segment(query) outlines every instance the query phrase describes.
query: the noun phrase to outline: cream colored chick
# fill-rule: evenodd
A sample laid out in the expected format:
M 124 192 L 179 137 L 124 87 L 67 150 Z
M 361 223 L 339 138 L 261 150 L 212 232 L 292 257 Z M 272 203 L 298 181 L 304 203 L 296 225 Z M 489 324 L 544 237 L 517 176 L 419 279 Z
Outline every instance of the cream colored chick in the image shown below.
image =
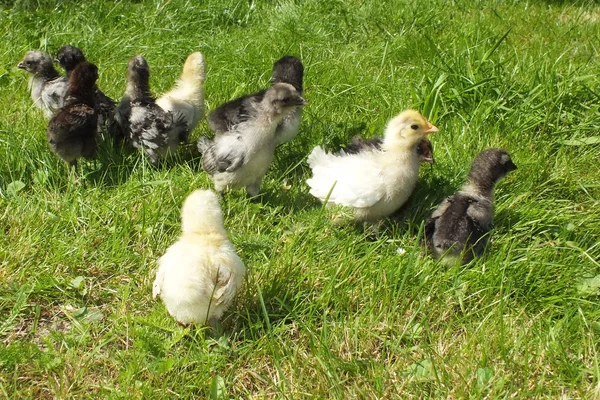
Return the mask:
M 214 326 L 233 301 L 242 284 L 245 274 L 245 266 L 233 248 L 223 224 L 223 218 L 217 195 L 209 190 L 196 190 L 185 199 L 182 209 L 182 235 L 178 241 L 169 247 L 164 255 L 158 260 L 159 266 L 153 286 L 153 297 L 160 296 L 170 314 L 181 324 L 199 323 Z
M 401 207 L 411 195 L 417 181 L 420 162 L 416 147 L 427 134 L 438 132 L 438 128 L 434 126 L 415 110 L 406 110 L 389 121 L 384 133 L 384 137 L 381 149 L 353 154 L 331 154 L 316 146 L 308 157 L 308 163 L 312 170 L 314 176 L 307 180 L 312 195 L 324 202 L 327 198 L 328 203 L 352 207 L 356 221 L 371 222 L 377 221 L 390 215 Z
M 204 84 L 206 76 L 206 66 L 204 56 L 199 52 L 195 52 L 188 56 L 184 64 L 181 76 L 177 81 L 172 89 L 156 100 L 156 104 L 166 111 L 170 111 L 174 114 L 178 113 L 182 115 L 187 125 L 187 134 L 189 134 L 198 124 L 204 115 L 205 110 L 204 99 Z

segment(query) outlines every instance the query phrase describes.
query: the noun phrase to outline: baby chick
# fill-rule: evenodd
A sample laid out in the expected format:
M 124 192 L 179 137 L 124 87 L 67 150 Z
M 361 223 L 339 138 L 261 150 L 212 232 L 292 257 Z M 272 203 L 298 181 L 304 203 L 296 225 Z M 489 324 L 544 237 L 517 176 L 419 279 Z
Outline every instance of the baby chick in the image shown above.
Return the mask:
M 95 105 L 98 116 L 98 130 L 103 126 L 111 126 L 113 123 L 115 103 L 112 99 L 107 96 L 96 86 L 95 89 Z M 75 67 L 80 63 L 86 61 L 86 59 L 81 49 L 78 48 L 71 45 L 65 45 L 59 49 L 56 60 L 66 72 L 68 78 Z
M 159 266 L 153 286 L 153 298 L 160 296 L 170 314 L 181 324 L 199 323 L 214 326 L 233 301 L 242 284 L 245 274 L 245 265 L 236 253 L 223 225 L 223 218 L 217 195 L 210 190 L 196 190 L 185 199 L 182 209 L 182 234 L 178 241 L 169 247 L 166 252 L 158 261 Z
M 267 90 L 260 101 L 247 110 L 249 114 L 247 119 L 238 123 L 229 131 L 218 136 L 212 142 L 204 136 L 198 144 L 199 149 L 203 156 L 202 164 L 205 171 L 212 177 L 217 191 L 221 192 L 227 188 L 234 190 L 245 187 L 249 196 L 256 196 L 259 192 L 262 180 L 268 169 L 274 154 L 276 143 L 276 129 L 278 125 L 285 116 L 296 108 L 305 104 L 304 100 L 292 85 L 285 83 L 277 83 Z
M 241 97 L 224 104 L 220 106 L 208 115 L 208 122 L 211 129 L 217 136 L 229 131 L 238 124 L 247 120 L 252 113 L 257 104 L 261 102 L 267 90 L 263 90 L 254 94 Z M 300 60 L 292 56 L 285 56 L 274 63 L 271 82 L 272 86 L 278 83 L 287 83 L 293 86 L 301 97 L 303 94 L 303 78 L 304 68 Z M 303 108 L 301 106 L 296 108 L 295 112 L 287 114 L 280 122 L 277 127 L 275 142 L 277 146 L 293 139 L 298 133 L 301 121 Z
M 175 150 L 180 142 L 185 141 L 187 129 L 187 124 L 181 114 L 163 110 L 156 103 L 150 92 L 149 81 L 149 67 L 144 57 L 139 54 L 130 60 L 128 66 L 127 87 L 123 99 L 117 108 L 115 114 L 115 119 L 131 145 L 136 148 L 143 148 L 152 164 L 156 166 L 160 158 L 170 151 Z
M 481 256 L 487 243 L 487 236 L 492 227 L 492 223 L 494 208 L 493 204 L 494 196 L 493 192 L 495 183 L 509 172 L 517 169 L 508 152 L 502 149 L 489 149 L 480 153 L 474 160 L 468 176 L 467 182 L 459 191 L 442 202 L 434 212 L 425 225 L 426 240 L 435 258 L 442 258 L 446 264 L 451 265 L 458 260 L 466 264 L 476 256 Z
M 47 118 L 51 118 L 55 112 L 61 109 L 64 105 L 64 101 L 67 90 L 67 78 L 61 77 L 54 67 L 52 58 L 47 54 L 36 50 L 26 52 L 23 60 L 17 66 L 17 68 L 23 69 L 32 74 L 28 86 L 35 106 L 42 110 Z
M 364 139 L 357 135 L 352 138 L 352 142 L 338 152 L 338 154 L 344 153 L 347 154 L 357 154 L 364 151 L 380 150 L 383 142 L 383 139 L 379 137 L 375 137 L 371 139 Z M 417 154 L 421 163 L 426 162 L 424 163 L 434 164 L 435 162 L 433 155 L 433 149 L 430 139 L 424 138 L 419 141 L 416 150 Z
M 390 215 L 404 204 L 411 194 L 417 181 L 420 161 L 415 148 L 426 134 L 438 132 L 438 128 L 434 126 L 416 111 L 406 110 L 389 121 L 384 133 L 384 138 L 380 149 L 353 154 L 339 155 L 327 153 L 320 147 L 315 147 L 308 158 L 308 163 L 312 170 L 314 176 L 307 180 L 312 195 L 324 202 L 327 198 L 328 203 L 341 205 L 353 208 L 355 221 L 364 222 L 375 222 Z
M 75 167 L 79 157 L 94 158 L 96 154 L 96 145 L 95 136 L 97 124 L 97 115 L 94 107 L 95 103 L 94 89 L 98 74 L 98 70 L 95 65 L 87 62 L 82 62 L 70 73 L 65 106 L 49 121 L 47 129 L 47 139 L 52 150 L 69 165 Z
M 204 84 L 206 76 L 206 66 L 203 54 L 196 52 L 188 56 L 183 67 L 182 74 L 171 90 L 156 100 L 156 104 L 166 111 L 170 111 L 174 113 L 180 113 L 183 117 L 187 126 L 185 137 L 186 141 L 188 135 L 198 124 L 201 119 L 204 115 L 205 108 L 204 101 Z

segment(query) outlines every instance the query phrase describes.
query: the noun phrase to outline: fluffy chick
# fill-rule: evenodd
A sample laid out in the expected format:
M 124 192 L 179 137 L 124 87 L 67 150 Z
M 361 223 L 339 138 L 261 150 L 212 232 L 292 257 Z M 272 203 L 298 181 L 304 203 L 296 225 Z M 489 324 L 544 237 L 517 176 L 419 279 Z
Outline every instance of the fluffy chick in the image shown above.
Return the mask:
M 230 131 L 215 137 L 214 142 L 204 137 L 198 144 L 199 149 L 203 156 L 202 165 L 205 171 L 212 177 L 217 191 L 221 192 L 227 188 L 234 190 L 245 187 L 249 196 L 256 196 L 259 192 L 262 180 L 268 169 L 273 157 L 276 145 L 276 129 L 278 125 L 285 116 L 296 108 L 305 104 L 304 100 L 292 85 L 285 83 L 277 83 L 267 90 L 261 100 L 248 109 L 248 117 L 245 121 L 237 123 Z
M 383 139 L 379 137 L 375 137 L 371 139 L 364 139 L 357 135 L 352 138 L 352 142 L 338 152 L 338 154 L 344 153 L 347 154 L 357 154 L 364 151 L 380 150 L 383 142 Z M 435 164 L 435 160 L 433 154 L 433 149 L 431 141 L 427 138 L 423 138 L 419 142 L 416 148 L 417 154 L 421 163 Z
M 417 145 L 427 134 L 438 132 L 438 128 L 434 126 L 415 110 L 406 110 L 389 121 L 385 130 L 381 149 L 353 154 L 338 155 L 328 153 L 320 147 L 315 147 L 308 158 L 308 163 L 312 170 L 314 176 L 307 180 L 312 195 L 323 201 L 328 200 L 328 204 L 336 204 L 353 208 L 355 221 L 364 222 L 375 222 L 390 215 L 404 204 L 411 194 L 417 181 L 420 162 L 416 150 Z
M 231 101 L 220 106 L 208 115 L 208 122 L 211 129 L 217 136 L 229 131 L 238 124 L 247 120 L 252 113 L 257 104 L 261 102 L 267 90 L 263 90 L 253 94 L 244 96 Z M 303 80 L 304 68 L 300 60 L 292 56 L 285 56 L 274 63 L 273 67 L 271 83 L 272 86 L 279 83 L 287 83 L 293 86 L 300 95 L 303 96 Z M 287 114 L 279 123 L 277 127 L 275 141 L 277 146 L 293 139 L 298 133 L 302 117 L 303 107 L 296 107 L 295 112 Z
M 35 50 L 26 53 L 23 59 L 16 68 L 23 69 L 32 74 L 28 86 L 35 106 L 42 110 L 47 118 L 51 118 L 55 112 L 59 110 L 64 106 L 64 102 L 67 91 L 67 78 L 61 77 L 54 67 L 52 58 L 48 54 Z
M 170 314 L 181 324 L 197 323 L 215 325 L 233 301 L 242 284 L 245 274 L 245 267 L 228 238 L 228 234 L 223 225 L 223 218 L 217 195 L 210 190 L 196 190 L 186 198 L 182 208 L 182 234 L 178 241 L 169 247 L 166 252 L 158 261 L 159 265 L 153 287 L 153 298 L 160 296 Z
M 109 127 L 113 125 L 114 112 L 115 108 L 115 102 L 107 96 L 95 85 L 95 105 L 98 116 L 98 131 L 103 125 Z M 60 48 L 57 54 L 56 60 L 66 72 L 68 78 L 75 67 L 86 60 L 86 59 L 81 49 L 71 45 L 65 45 Z
M 185 141 L 187 125 L 182 115 L 164 110 L 156 104 L 154 97 L 150 94 L 149 79 L 150 70 L 145 58 L 138 54 L 130 60 L 128 65 L 127 86 L 123 99 L 115 111 L 115 119 L 131 145 L 136 148 L 143 148 L 152 164 L 156 166 L 160 158 L 164 156 L 167 152 L 175 150 L 180 142 Z
M 98 74 L 98 70 L 95 65 L 87 62 L 82 62 L 71 72 L 68 82 L 68 87 L 65 106 L 49 121 L 47 128 L 47 139 L 52 150 L 69 165 L 75 167 L 79 157 L 94 158 L 96 154 L 96 145 L 95 136 L 97 124 L 97 115 L 94 107 L 95 103 L 94 89 Z
M 426 240 L 435 258 L 442 258 L 446 264 L 451 265 L 459 260 L 463 263 L 469 262 L 476 256 L 481 256 L 487 244 L 488 234 L 492 227 L 494 192 L 495 183 L 508 173 L 517 169 L 508 152 L 502 149 L 489 149 L 480 153 L 474 160 L 467 179 L 467 183 L 458 192 L 444 200 L 433 213 L 425 225 Z
M 187 125 L 185 136 L 186 141 L 190 132 L 196 127 L 203 116 L 205 111 L 204 100 L 204 84 L 206 76 L 206 66 L 204 56 L 199 52 L 195 52 L 188 56 L 184 64 L 181 76 L 177 81 L 172 89 L 156 100 L 156 104 L 162 108 L 163 110 L 181 114 Z

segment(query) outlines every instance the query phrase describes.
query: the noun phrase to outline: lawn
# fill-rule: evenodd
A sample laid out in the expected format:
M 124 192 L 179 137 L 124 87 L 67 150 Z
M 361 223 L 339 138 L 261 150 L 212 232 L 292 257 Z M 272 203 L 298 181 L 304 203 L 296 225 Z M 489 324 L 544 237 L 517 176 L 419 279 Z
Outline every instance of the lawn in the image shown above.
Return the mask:
M 301 0 L 263 1 L 213 0 L 199 2 L 181 0 L 120 2 L 96 0 L 81 2 L 4 0 L 0 6 L 0 214 L 0 398 L 341 398 L 379 399 L 412 398 L 599 398 L 600 390 L 599 342 L 600 338 L 600 178 L 600 76 L 599 72 L 600 6 L 593 1 L 338 1 Z M 202 327 L 181 328 L 150 294 L 157 259 L 179 235 L 181 202 L 194 189 L 212 187 L 191 144 L 156 169 L 139 152 L 124 152 L 104 142 L 95 161 L 80 163 L 80 183 L 72 183 L 64 164 L 48 149 L 44 114 L 33 106 L 27 88 L 28 73 L 15 68 L 27 50 L 40 49 L 53 54 L 67 42 L 80 47 L 100 71 L 99 87 L 116 100 L 124 93 L 127 60 L 142 53 L 151 65 L 150 87 L 157 95 L 171 88 L 188 53 L 201 50 L 207 61 L 206 99 L 209 110 L 232 98 L 268 86 L 272 63 L 287 53 L 299 57 L 305 65 L 305 110 L 299 137 L 278 149 L 257 205 L 248 200 L 243 191 L 227 193 L 222 205 L 231 239 L 248 269 L 243 289 L 224 320 L 224 334 L 218 338 Z M 419 183 L 407 207 L 385 222 L 376 241 L 361 226 L 332 224 L 330 213 L 308 194 L 306 156 L 316 144 L 334 150 L 356 135 L 380 135 L 388 119 L 407 108 L 419 109 L 441 131 L 432 136 L 436 165 L 421 167 Z M 419 246 L 423 222 L 442 199 L 461 187 L 474 155 L 488 147 L 506 148 L 519 168 L 497 184 L 495 225 L 487 255 L 467 265 L 445 268 Z M 191 135 L 192 142 L 211 133 L 204 119 Z

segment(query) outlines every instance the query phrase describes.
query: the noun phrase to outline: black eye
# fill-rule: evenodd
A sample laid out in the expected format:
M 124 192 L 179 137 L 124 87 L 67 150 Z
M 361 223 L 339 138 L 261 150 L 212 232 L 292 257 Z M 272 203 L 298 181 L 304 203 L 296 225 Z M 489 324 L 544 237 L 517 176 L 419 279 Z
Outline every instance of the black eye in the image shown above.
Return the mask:
M 290 101 L 290 97 L 285 97 L 281 100 L 285 103 L 288 103 Z
M 30 61 L 26 61 L 26 62 L 27 65 L 31 65 L 32 62 Z
M 414 125 L 411 125 L 411 129 L 416 130 L 420 127 L 416 124 L 412 124 Z

